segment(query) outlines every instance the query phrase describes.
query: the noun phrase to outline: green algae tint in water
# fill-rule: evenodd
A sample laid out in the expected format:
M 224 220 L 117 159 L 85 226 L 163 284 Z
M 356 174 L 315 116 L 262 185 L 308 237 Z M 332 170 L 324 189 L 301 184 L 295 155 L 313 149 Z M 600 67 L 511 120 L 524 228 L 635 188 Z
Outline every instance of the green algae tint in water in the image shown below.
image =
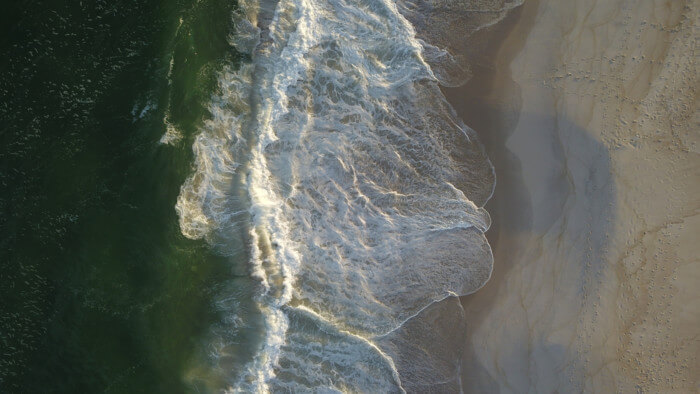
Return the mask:
M 207 116 L 205 106 L 216 84 L 216 73 L 223 63 L 236 63 L 237 56 L 227 41 L 231 26 L 232 1 L 94 1 L 58 0 L 4 3 L 0 41 L 0 203 L 0 392 L 59 392 L 170 393 L 199 391 L 206 377 L 191 376 L 206 359 L 209 330 L 225 318 L 213 303 L 223 287 L 247 280 L 235 278 L 231 268 L 243 258 L 217 256 L 202 242 L 183 238 L 174 207 L 180 186 L 191 170 L 191 144 L 198 125 Z M 167 146 L 158 142 L 166 129 L 165 118 L 183 137 Z

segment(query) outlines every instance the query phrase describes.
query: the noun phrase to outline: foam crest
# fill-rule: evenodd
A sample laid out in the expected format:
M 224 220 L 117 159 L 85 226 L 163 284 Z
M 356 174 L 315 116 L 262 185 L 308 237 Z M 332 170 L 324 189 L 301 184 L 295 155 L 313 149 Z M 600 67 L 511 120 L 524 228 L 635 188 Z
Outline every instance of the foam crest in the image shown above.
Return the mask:
M 210 235 L 213 229 L 219 230 L 232 225 L 240 214 L 240 197 L 234 187 L 237 168 L 246 160 L 247 140 L 244 134 L 247 121 L 250 111 L 250 94 L 253 66 L 245 65 L 238 70 L 224 69 L 219 79 L 219 94 L 213 97 L 209 106 L 210 118 L 206 120 L 193 145 L 195 173 L 188 178 L 181 188 L 176 205 L 181 231 L 187 238 L 198 239 Z

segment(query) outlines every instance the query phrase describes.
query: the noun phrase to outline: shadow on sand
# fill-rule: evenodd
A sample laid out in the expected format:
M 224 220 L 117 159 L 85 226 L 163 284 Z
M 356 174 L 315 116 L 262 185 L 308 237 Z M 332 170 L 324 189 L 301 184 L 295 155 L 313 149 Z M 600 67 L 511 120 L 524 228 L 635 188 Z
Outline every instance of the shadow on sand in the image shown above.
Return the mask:
M 550 272 L 552 256 L 566 256 L 567 277 L 575 277 L 579 288 L 566 292 L 577 299 L 599 294 L 606 243 L 615 204 L 615 192 L 610 171 L 610 160 L 607 149 L 586 130 L 546 108 L 540 113 L 521 113 L 523 99 L 520 87 L 513 81 L 508 65 L 522 48 L 537 11 L 537 0 L 531 0 L 507 18 L 487 39 L 494 44 L 470 65 L 474 75 L 466 85 L 458 88 L 443 88 L 443 92 L 464 122 L 477 132 L 495 168 L 497 181 L 494 195 L 486 206 L 494 221 L 487 237 L 494 253 L 494 269 L 490 280 L 483 288 L 471 295 L 460 297 L 461 305 L 452 297 L 425 309 L 411 324 L 421 326 L 420 335 L 413 329 L 404 330 L 405 341 L 413 342 L 413 348 L 422 350 L 411 355 L 412 363 L 419 362 L 421 357 L 440 366 L 441 375 L 430 378 L 433 382 L 427 386 L 407 388 L 407 391 L 459 391 L 480 393 L 498 392 L 500 387 L 509 387 L 500 376 L 492 376 L 482 364 L 472 344 L 472 337 L 492 309 L 499 308 L 497 294 L 510 291 L 505 286 L 504 278 L 516 267 L 539 261 L 542 272 Z M 523 331 L 515 338 L 508 338 L 508 348 L 501 347 L 498 359 L 510 362 L 505 368 L 519 382 L 529 382 L 528 369 L 532 362 L 552 366 L 552 375 L 583 369 L 583 358 L 559 344 Z M 553 293 L 551 309 L 566 308 L 571 299 L 560 301 Z M 551 245 L 553 236 L 557 250 L 544 250 L 545 244 Z M 461 362 L 447 363 L 450 357 L 461 358 Z M 525 387 L 510 387 L 515 391 L 529 389 Z M 549 258 L 538 259 L 547 253 Z M 509 146 L 522 156 L 517 156 Z
M 614 212 L 615 192 L 610 171 L 610 160 L 607 149 L 586 130 L 557 114 L 537 113 L 521 113 L 523 99 L 519 86 L 512 79 L 508 65 L 521 48 L 527 32 L 520 32 L 499 60 L 500 66 L 488 63 L 476 69 L 475 76 L 465 87 L 444 90 L 446 96 L 464 122 L 478 133 L 495 168 L 497 181 L 494 196 L 486 206 L 494 221 L 487 237 L 494 253 L 494 269 L 490 281 L 478 292 L 461 298 L 467 322 L 466 337 L 461 366 L 464 392 L 498 392 L 498 385 L 481 364 L 471 345 L 471 338 L 485 317 L 494 308 L 498 293 L 507 291 L 503 279 L 517 265 L 530 264 L 544 253 L 557 252 L 571 261 L 565 266 L 578 270 L 579 297 L 598 293 L 606 247 L 606 238 Z M 527 381 L 527 370 L 532 357 L 545 357 L 536 362 L 556 366 L 563 365 L 566 350 L 561 345 L 522 333 L 527 343 L 520 343 L 513 337 L 512 362 L 524 364 L 514 369 Z M 542 250 L 544 236 L 557 238 L 556 251 Z M 537 5 L 532 5 L 517 17 L 532 18 Z M 507 146 L 528 154 L 525 158 L 517 157 Z M 511 139 L 517 126 L 519 135 Z M 506 355 L 500 354 L 498 359 L 509 359 Z M 523 170 L 526 165 L 528 170 L 525 177 Z M 564 372 L 553 369 L 552 374 Z M 569 364 L 568 369 L 578 368 Z M 546 271 L 549 267 L 537 267 Z

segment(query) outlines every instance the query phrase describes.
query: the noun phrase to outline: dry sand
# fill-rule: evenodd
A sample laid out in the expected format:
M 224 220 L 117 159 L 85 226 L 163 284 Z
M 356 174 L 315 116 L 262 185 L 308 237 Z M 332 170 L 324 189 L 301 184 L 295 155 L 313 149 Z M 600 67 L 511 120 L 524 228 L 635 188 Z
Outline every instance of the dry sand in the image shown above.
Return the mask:
M 462 386 L 465 392 L 700 392 L 700 119 L 697 102 L 698 69 L 695 63 L 700 5 L 697 1 L 667 0 L 527 0 L 504 32 L 501 48 L 487 56 L 467 87 L 445 92 L 467 124 L 481 134 L 497 171 L 498 181 L 495 197 L 487 207 L 495 219 L 490 235 L 495 257 L 494 274 L 482 290 L 461 300 L 469 324 L 462 365 Z

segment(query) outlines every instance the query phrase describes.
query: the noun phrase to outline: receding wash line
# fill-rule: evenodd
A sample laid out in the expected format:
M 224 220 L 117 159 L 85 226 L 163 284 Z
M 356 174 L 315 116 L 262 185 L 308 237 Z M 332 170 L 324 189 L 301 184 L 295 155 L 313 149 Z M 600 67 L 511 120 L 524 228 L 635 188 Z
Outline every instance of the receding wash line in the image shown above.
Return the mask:
M 284 306 L 298 313 L 301 312 L 320 324 L 323 328 L 331 331 L 335 331 L 340 334 L 355 339 L 364 343 L 371 349 L 379 354 L 384 361 L 389 365 L 393 376 L 399 389 L 403 392 L 406 392 L 401 385 L 401 379 L 393 359 L 371 340 L 361 335 L 345 330 L 338 328 L 311 309 L 302 305 L 297 306 Z M 374 337 L 377 338 L 390 334 L 388 333 L 383 335 Z
M 433 305 L 443 301 L 448 298 L 453 297 L 457 298 L 461 296 L 467 295 L 469 294 L 458 294 L 453 292 L 449 292 L 449 294 L 442 298 L 437 300 L 435 300 L 426 305 L 415 313 L 402 321 L 402 322 L 388 332 L 382 333 L 374 336 L 373 339 L 380 339 L 394 333 L 398 330 L 402 328 L 407 322 L 417 317 L 424 311 Z

